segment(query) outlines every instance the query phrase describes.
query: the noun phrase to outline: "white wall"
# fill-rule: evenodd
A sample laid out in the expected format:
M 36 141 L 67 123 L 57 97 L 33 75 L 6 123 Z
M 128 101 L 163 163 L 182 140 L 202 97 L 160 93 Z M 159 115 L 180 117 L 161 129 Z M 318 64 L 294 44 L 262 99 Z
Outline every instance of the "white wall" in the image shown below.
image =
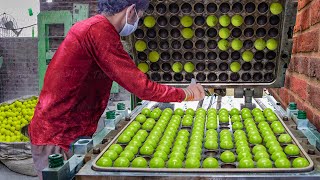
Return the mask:
M 10 15 L 14 17 L 17 23 L 19 28 L 27 26 L 38 23 L 37 22 L 37 16 L 40 11 L 40 5 L 39 0 L 0 0 L 0 15 L 4 13 L 10 14 Z M 29 28 L 23 29 L 19 37 L 31 37 L 32 35 L 32 29 L 31 27 Z M 33 12 L 33 16 L 29 16 L 28 9 L 32 8 Z M 35 36 L 37 36 L 37 26 L 34 27 L 35 32 Z

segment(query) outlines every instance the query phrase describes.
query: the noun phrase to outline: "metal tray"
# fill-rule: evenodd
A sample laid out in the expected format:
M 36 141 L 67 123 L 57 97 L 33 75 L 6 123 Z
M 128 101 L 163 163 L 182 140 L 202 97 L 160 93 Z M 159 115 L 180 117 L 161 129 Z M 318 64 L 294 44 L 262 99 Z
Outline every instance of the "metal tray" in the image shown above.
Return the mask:
M 180 173 L 193 173 L 197 172 L 201 173 L 201 172 L 205 173 L 212 172 L 219 172 L 223 173 L 232 172 L 236 173 L 237 172 L 263 172 L 267 173 L 284 172 L 288 173 L 289 172 L 295 173 L 300 172 L 307 172 L 312 171 L 314 167 L 314 163 L 296 139 L 282 120 L 277 114 L 279 120 L 285 128 L 287 134 L 289 134 L 292 138 L 292 143 L 297 145 L 300 150 L 300 156 L 306 158 L 310 163 L 308 167 L 302 168 L 242 168 L 244 169 L 238 168 L 221 168 L 222 162 L 219 161 L 220 168 L 205 169 L 205 168 L 167 168 L 132 168 L 128 167 L 128 168 L 107 167 L 105 168 L 97 166 L 96 163 L 103 155 L 104 152 L 108 150 L 108 149 L 112 144 L 116 143 L 117 139 L 128 126 L 133 122 L 135 118 L 138 114 L 136 114 L 132 119 L 125 127 L 122 131 L 117 134 L 117 135 L 103 150 L 94 160 L 92 164 L 92 169 L 96 171 L 113 172 L 152 172 L 157 173 L 157 172 Z M 204 151 L 203 149 L 201 162 L 202 164 L 203 159 Z M 237 163 L 231 163 L 231 166 L 237 166 Z M 218 131 L 221 129 L 218 121 Z M 230 165 L 230 163 L 225 163 L 226 165 Z M 218 150 L 218 154 L 221 150 Z M 181 125 L 179 129 L 181 129 Z M 229 122 L 230 124 L 230 119 Z
M 284 7 L 283 12 L 279 15 L 280 21 L 277 25 L 272 25 L 268 23 L 261 25 L 256 23 L 258 16 L 262 15 L 267 17 L 268 21 L 271 16 L 270 9 L 265 13 L 258 12 L 258 4 L 265 2 L 270 6 L 271 0 L 261 1 L 257 0 L 251 1 L 247 0 L 239 2 L 235 0 L 221 1 L 221 0 L 212 2 L 205 0 L 197 1 L 193 0 L 187 1 L 175 1 L 171 0 L 159 1 L 152 0 L 149 7 L 153 7 L 153 11 L 147 11 L 146 14 L 154 17 L 157 22 L 159 18 L 167 18 L 167 24 L 163 26 L 157 23 L 152 29 L 156 31 L 156 36 L 152 38 L 147 37 L 147 29 L 143 24 L 142 19 L 139 24 L 138 31 L 127 40 L 132 43 L 132 55 L 137 64 L 141 62 L 146 62 L 149 66 L 149 71 L 147 74 L 149 78 L 160 83 L 171 85 L 184 85 L 189 83 L 192 77 L 197 78 L 198 82 L 206 85 L 222 87 L 223 86 L 229 87 L 244 86 L 257 86 L 282 87 L 284 83 L 284 73 L 288 65 L 291 54 L 292 46 L 292 37 L 288 36 L 288 32 L 291 31 L 295 23 L 296 7 L 295 1 L 283 0 L 278 0 Z M 186 41 L 180 34 L 180 37 L 175 37 L 170 34 L 172 29 L 181 30 L 183 29 L 182 25 L 174 26 L 170 24 L 170 17 L 176 17 L 180 18 L 186 15 L 191 16 L 194 20 L 197 17 L 203 17 L 205 20 L 208 15 L 216 15 L 218 18 L 224 14 L 231 16 L 238 13 L 244 17 L 251 15 L 255 18 L 255 23 L 251 25 L 242 24 L 239 28 L 243 33 L 246 28 L 250 28 L 254 30 L 254 35 L 251 37 L 247 37 L 242 34 L 239 38 L 241 40 L 252 40 L 253 42 L 260 37 L 255 35 L 256 30 L 260 28 L 265 29 L 267 33 L 262 38 L 266 40 L 271 38 L 268 34 L 268 30 L 274 28 L 278 30 L 278 35 L 272 38 L 278 39 L 278 49 L 272 52 L 276 55 L 271 61 L 266 58 L 266 54 L 269 52 L 266 48 L 263 50 L 264 58 L 258 60 L 254 58 L 250 63 L 245 63 L 241 58 L 234 60 L 231 57 L 231 53 L 236 51 L 230 49 L 223 52 L 228 54 L 228 58 L 225 61 L 218 56 L 222 51 L 217 48 L 210 49 L 207 44 L 211 40 L 216 42 L 220 39 L 218 35 L 211 37 L 204 35 L 204 37 L 194 37 L 190 40 L 193 45 L 191 49 L 185 49 L 182 44 Z M 158 62 L 152 63 L 146 59 L 146 60 L 139 59 L 139 53 L 135 50 L 134 45 L 137 40 L 144 40 L 147 44 L 150 42 L 157 44 L 156 48 L 148 48 L 143 52 L 146 57 L 153 50 L 157 51 L 161 57 L 161 53 L 166 53 L 170 55 L 169 59 L 160 58 Z M 205 69 L 201 70 L 195 69 L 193 73 L 187 73 L 183 71 L 180 73 L 174 73 L 171 69 L 167 71 L 162 68 L 162 64 L 167 63 L 172 64 L 175 62 L 180 62 L 184 64 L 191 61 L 195 66 L 199 63 L 205 64 Z M 241 66 L 252 65 L 248 70 L 241 69 L 238 73 L 232 73 L 229 67 L 232 61 L 240 62 Z M 210 29 L 206 24 L 198 25 L 194 22 L 191 28 L 195 30 L 202 29 L 206 32 Z M 245 5 L 248 3 L 254 3 L 256 7 L 255 11 L 250 13 L 245 12 Z M 230 12 L 224 13 L 220 12 L 219 8 L 222 3 L 230 4 Z M 241 3 L 244 9 L 240 12 L 232 12 L 232 7 L 234 3 Z M 186 3 L 192 6 L 191 12 L 185 14 L 181 9 L 182 5 Z M 176 13 L 170 12 L 170 5 L 173 3 L 180 7 L 180 11 Z M 207 5 L 211 3 L 216 4 L 218 9 L 214 12 L 207 11 Z M 204 5 L 204 11 L 198 14 L 195 10 L 195 4 L 200 4 Z M 160 4 L 166 7 L 166 13 L 158 13 L 157 8 Z M 173 41 L 180 42 L 181 48 L 174 49 L 171 45 Z M 196 41 L 203 41 L 205 44 L 204 48 L 196 48 Z M 168 32 L 168 37 L 163 37 L 159 36 L 160 29 Z M 216 53 L 217 57 L 214 61 L 207 57 L 209 53 Z M 196 57 L 196 53 L 202 53 L 206 56 L 199 61 Z M 165 49 L 159 47 L 162 42 L 168 42 L 169 47 Z M 184 54 L 188 52 L 195 56 L 191 59 L 184 58 Z M 214 70 L 208 68 L 208 63 L 213 63 L 218 67 Z M 150 69 L 152 64 L 159 66 L 159 70 L 153 71 Z M 213 29 L 218 31 L 222 26 L 218 23 Z M 173 53 L 182 55 L 177 59 L 172 57 Z M 254 47 L 247 49 L 254 53 L 258 51 Z M 218 69 L 221 64 L 225 66 L 227 64 L 227 69 Z M 235 38 L 231 35 L 227 40 L 230 42 Z M 256 64 L 263 67 L 258 69 L 253 68 Z M 232 25 L 227 26 L 230 30 L 235 29 Z M 141 36 L 137 35 L 139 31 L 144 33 Z M 245 48 L 242 48 L 239 52 L 241 55 Z

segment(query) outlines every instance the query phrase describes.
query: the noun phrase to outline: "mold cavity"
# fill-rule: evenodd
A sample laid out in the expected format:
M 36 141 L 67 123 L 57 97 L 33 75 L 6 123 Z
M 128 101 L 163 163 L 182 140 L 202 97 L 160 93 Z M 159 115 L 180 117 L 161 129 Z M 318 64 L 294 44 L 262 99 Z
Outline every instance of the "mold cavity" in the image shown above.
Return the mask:
M 180 23 L 180 19 L 176 16 L 172 16 L 169 21 L 170 25 L 172 25 L 174 27 L 178 26 Z
M 207 11 L 210 13 L 215 13 L 217 10 L 217 5 L 214 3 L 209 3 L 207 6 Z
M 258 7 L 258 11 L 261 13 L 266 13 L 267 12 L 269 8 L 268 9 L 268 4 L 264 2 L 263 2 L 259 4 Z
M 201 60 L 205 59 L 205 54 L 202 52 L 197 52 L 196 54 L 196 58 L 197 60 Z
M 230 5 L 227 3 L 222 3 L 219 8 L 219 9 L 222 13 L 226 13 L 230 11 Z
M 175 3 L 173 3 L 169 5 L 169 11 L 173 14 L 180 12 L 179 11 L 179 6 Z
M 243 9 L 243 5 L 239 2 L 235 2 L 237 3 L 234 3 L 232 7 L 232 11 L 235 13 L 240 13 Z
M 165 61 L 169 60 L 170 58 L 170 54 L 168 52 L 165 52 L 161 53 L 161 59 Z
M 243 63 L 242 68 L 244 71 L 248 71 L 252 69 L 252 64 L 248 62 L 244 62 L 246 63 Z
M 192 6 L 188 3 L 184 3 L 181 7 L 181 11 L 184 13 L 190 13 L 192 10 Z
M 213 40 L 209 40 L 207 44 L 208 48 L 211 49 L 215 49 L 217 46 L 217 42 Z
M 240 28 L 235 28 L 231 31 L 233 32 L 231 33 L 233 37 L 237 38 L 241 36 L 242 34 L 242 32 Z
M 243 81 L 247 81 L 251 80 L 251 74 L 249 73 L 246 73 L 242 74 L 241 78 Z
M 217 30 L 213 28 L 209 28 L 207 31 L 207 36 L 211 38 L 212 38 L 216 36 L 217 36 Z
M 188 40 L 186 41 L 184 41 L 183 46 L 185 49 L 192 49 L 193 45 L 192 41 Z
M 157 5 L 156 8 L 156 9 L 159 14 L 163 14 L 166 13 L 167 9 L 165 5 L 161 3 Z
M 215 60 L 217 58 L 217 54 L 214 52 L 209 52 L 207 55 L 208 59 L 211 60 Z
M 266 30 L 263 28 L 258 28 L 256 31 L 256 35 L 259 37 L 264 37 L 266 34 Z
M 185 75 L 185 79 L 188 81 L 189 81 L 193 80 L 191 79 L 194 78 L 194 75 L 190 73 L 188 73 Z
M 192 52 L 187 52 L 184 54 L 184 58 L 187 60 L 193 60 L 194 56 Z
M 200 73 L 196 75 L 196 79 L 199 81 L 205 81 L 206 79 L 206 75 L 204 73 Z
M 213 73 L 209 73 L 211 74 L 208 74 L 208 80 L 211 81 L 216 81 L 217 79 L 217 75 Z
M 228 74 L 224 73 L 221 73 L 219 76 L 219 80 L 222 81 L 227 81 L 228 79 Z
M 174 76 L 174 80 L 177 81 L 182 81 L 183 79 L 183 75 L 179 73 L 176 73 Z
M 214 63 L 209 63 L 208 65 L 208 69 L 211 71 L 215 71 L 217 69 L 217 65 Z
M 251 15 L 247 16 L 246 16 L 244 20 L 244 23 L 247 25 L 253 25 L 255 21 L 255 18 Z
M 247 13 L 253 13 L 254 12 L 256 7 L 255 8 L 255 4 L 251 2 L 250 2 L 245 5 L 245 9 Z
M 203 13 L 204 9 L 204 5 L 201 3 L 196 3 L 194 6 L 194 11 L 197 13 Z
M 225 71 L 229 69 L 227 68 L 229 68 L 227 63 L 224 62 L 219 65 L 219 69 L 222 71 Z
M 262 74 L 260 73 L 255 73 L 253 76 L 254 81 L 261 81 L 262 79 Z
M 147 36 L 151 39 L 155 38 L 156 36 L 156 31 L 153 29 L 148 29 L 147 32 Z
M 172 77 L 170 73 L 164 73 L 163 76 L 164 81 L 171 81 L 172 79 Z
M 161 79 L 161 77 L 159 73 L 152 73 L 151 75 L 151 79 L 154 81 L 160 81 Z

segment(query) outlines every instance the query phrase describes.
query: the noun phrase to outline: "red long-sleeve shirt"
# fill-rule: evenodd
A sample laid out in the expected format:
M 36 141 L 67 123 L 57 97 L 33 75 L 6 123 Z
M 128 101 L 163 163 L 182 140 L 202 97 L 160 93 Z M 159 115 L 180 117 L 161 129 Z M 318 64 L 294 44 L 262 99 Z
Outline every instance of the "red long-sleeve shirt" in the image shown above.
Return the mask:
M 106 108 L 110 93 L 112 82 L 115 81 L 123 87 L 136 95 L 141 99 L 162 102 L 181 102 L 185 97 L 185 92 L 181 89 L 158 84 L 147 79 L 147 76 L 138 69 L 133 61 L 125 51 L 121 43 L 119 34 L 111 23 L 103 15 L 97 15 L 93 17 L 75 24 L 70 30 L 65 39 L 60 46 L 49 65 L 45 76 L 44 83 L 34 115 L 29 127 L 29 132 L 32 144 L 39 145 L 57 145 L 61 147 L 65 150 L 68 150 L 71 143 L 80 136 L 92 136 L 96 130 L 99 119 Z

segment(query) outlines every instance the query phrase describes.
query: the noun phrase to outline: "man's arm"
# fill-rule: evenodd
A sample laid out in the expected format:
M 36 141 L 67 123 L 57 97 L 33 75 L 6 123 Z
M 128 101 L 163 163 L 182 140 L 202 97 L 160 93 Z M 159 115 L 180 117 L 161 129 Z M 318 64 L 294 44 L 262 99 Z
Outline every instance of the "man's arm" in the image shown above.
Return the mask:
M 93 26 L 88 35 L 89 41 L 88 46 L 93 46 L 90 51 L 94 51 L 92 53 L 96 62 L 99 66 L 106 74 L 110 79 L 117 82 L 123 87 L 140 98 L 144 100 L 149 100 L 161 102 L 180 102 L 185 99 L 186 95 L 183 89 L 158 84 L 149 80 L 145 74 L 138 69 L 133 61 L 128 54 L 124 50 L 119 37 L 115 32 L 111 32 L 105 29 L 95 29 Z

